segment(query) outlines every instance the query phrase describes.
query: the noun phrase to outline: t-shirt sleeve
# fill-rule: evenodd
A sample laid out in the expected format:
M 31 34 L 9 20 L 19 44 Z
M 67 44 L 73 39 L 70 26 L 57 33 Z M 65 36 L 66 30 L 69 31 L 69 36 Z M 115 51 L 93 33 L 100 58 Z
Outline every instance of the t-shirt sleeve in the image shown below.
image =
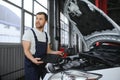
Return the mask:
M 47 34 L 48 38 L 48 44 L 50 44 L 50 36 L 51 35 Z
M 22 40 L 29 41 L 31 41 L 32 37 L 31 39 L 32 35 L 33 35 L 31 30 L 27 30 L 26 32 L 25 30 L 24 36 L 23 34 Z

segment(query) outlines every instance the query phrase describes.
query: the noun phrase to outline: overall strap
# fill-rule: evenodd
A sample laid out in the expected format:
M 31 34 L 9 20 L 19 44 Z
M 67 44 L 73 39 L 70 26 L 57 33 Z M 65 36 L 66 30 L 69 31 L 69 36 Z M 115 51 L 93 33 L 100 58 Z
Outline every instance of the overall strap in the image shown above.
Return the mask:
M 46 43 L 48 43 L 48 37 L 46 32 L 45 31 L 46 39 Z
M 35 42 L 38 41 L 37 37 L 33 29 L 31 29 L 33 33 L 35 40 Z

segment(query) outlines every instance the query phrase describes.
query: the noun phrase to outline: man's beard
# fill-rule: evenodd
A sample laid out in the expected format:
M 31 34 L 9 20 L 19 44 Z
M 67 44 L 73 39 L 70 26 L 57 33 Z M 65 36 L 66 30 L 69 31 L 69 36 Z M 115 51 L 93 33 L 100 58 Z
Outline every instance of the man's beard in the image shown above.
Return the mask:
M 36 26 L 37 29 L 43 29 L 45 27 L 43 26 Z

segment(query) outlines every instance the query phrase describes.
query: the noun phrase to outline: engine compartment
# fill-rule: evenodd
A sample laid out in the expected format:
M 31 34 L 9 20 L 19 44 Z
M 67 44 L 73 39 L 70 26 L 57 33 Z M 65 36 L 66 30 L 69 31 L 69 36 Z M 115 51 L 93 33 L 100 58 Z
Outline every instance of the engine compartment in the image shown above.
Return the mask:
M 110 43 L 105 42 L 101 42 L 100 44 L 96 46 L 96 44 L 91 50 L 86 52 L 82 52 L 77 55 L 71 56 L 69 56 L 65 58 L 57 57 L 61 59 L 57 59 L 59 60 L 58 63 L 52 63 L 50 64 L 52 65 L 48 66 L 49 72 L 58 72 L 63 70 L 72 69 L 77 69 L 85 71 L 96 70 L 109 68 L 118 67 L 120 66 L 120 44 L 116 43 L 112 43 L 108 42 Z

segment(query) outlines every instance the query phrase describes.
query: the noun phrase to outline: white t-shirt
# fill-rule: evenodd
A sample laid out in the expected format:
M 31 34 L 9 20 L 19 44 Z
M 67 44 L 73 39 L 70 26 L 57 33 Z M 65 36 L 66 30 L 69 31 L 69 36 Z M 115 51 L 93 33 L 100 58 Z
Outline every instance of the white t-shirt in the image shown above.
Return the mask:
M 35 54 L 36 51 L 35 46 L 35 40 L 32 30 L 30 29 L 31 30 L 27 30 L 23 36 L 22 40 L 29 41 L 31 42 L 30 50 L 32 54 Z M 46 42 L 46 36 L 45 32 L 41 32 L 35 28 L 33 28 L 34 31 L 37 37 L 38 41 L 45 42 Z M 47 33 L 48 39 L 48 45 L 50 42 L 50 37 Z

